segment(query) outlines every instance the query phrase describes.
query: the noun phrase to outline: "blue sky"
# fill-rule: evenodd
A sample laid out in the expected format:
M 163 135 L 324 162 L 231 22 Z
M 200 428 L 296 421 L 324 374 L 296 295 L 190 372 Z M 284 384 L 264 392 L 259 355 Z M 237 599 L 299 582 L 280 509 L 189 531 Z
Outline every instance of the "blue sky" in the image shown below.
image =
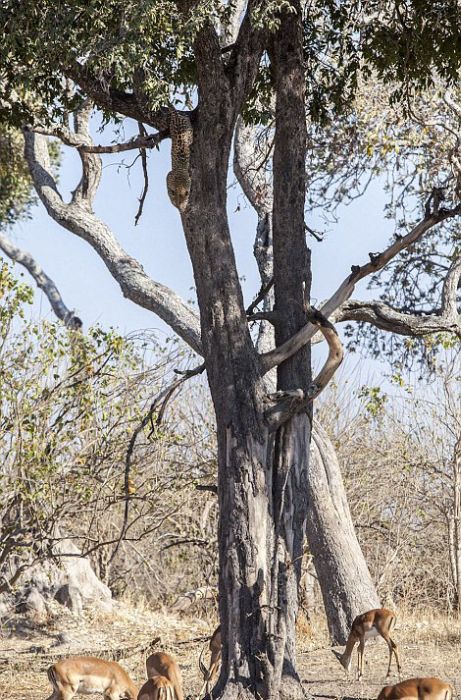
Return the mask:
M 132 168 L 124 167 L 135 159 L 137 151 L 103 157 L 104 171 L 95 206 L 96 213 L 110 226 L 126 250 L 140 261 L 148 273 L 156 280 L 171 287 L 186 299 L 194 299 L 192 272 L 181 227 L 179 214 L 169 201 L 166 191 L 165 179 L 170 167 L 169 140 L 149 154 L 149 191 L 140 223 L 135 227 L 134 220 L 143 183 L 139 158 Z M 169 334 L 168 328 L 154 315 L 123 298 L 118 286 L 90 246 L 52 221 L 39 203 L 33 210 L 31 220 L 17 224 L 12 231 L 12 236 L 19 246 L 31 252 L 58 286 L 66 304 L 80 315 L 86 327 L 97 322 L 106 327 L 115 325 L 123 333 L 141 329 L 158 329 L 160 335 Z M 348 207 L 341 208 L 340 222 L 330 230 L 321 243 L 309 238 L 312 250 L 313 284 L 312 295 L 314 304 L 331 294 L 349 272 L 352 264 L 362 264 L 368 260 L 368 252 L 381 250 L 388 242 L 393 230 L 392 223 L 384 218 L 382 212 L 384 198 L 378 182 L 372 185 L 365 196 Z M 236 186 L 229 191 L 229 214 L 239 273 L 244 278 L 243 285 L 246 300 L 250 302 L 260 287 L 252 251 L 256 217 Z M 64 149 L 59 188 L 67 199 L 80 178 L 79 158 L 69 149 Z M 45 296 L 37 291 L 33 315 L 52 316 Z M 109 143 L 112 135 L 109 129 L 102 134 L 94 133 L 95 142 Z M 360 282 L 356 295 L 360 298 L 367 298 L 366 282 Z M 133 135 L 133 127 L 127 119 L 123 139 Z

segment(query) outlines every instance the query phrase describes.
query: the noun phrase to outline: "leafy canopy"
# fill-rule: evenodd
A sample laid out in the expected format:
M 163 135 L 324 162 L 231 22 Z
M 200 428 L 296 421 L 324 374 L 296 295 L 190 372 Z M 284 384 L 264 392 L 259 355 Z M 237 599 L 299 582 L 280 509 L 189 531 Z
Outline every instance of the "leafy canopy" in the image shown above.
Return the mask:
M 191 103 L 196 93 L 197 79 L 194 56 L 194 41 L 203 23 L 212 22 L 222 34 L 234 8 L 235 0 L 198 0 L 194 3 L 175 0 L 146 0 L 132 4 L 121 0 L 73 0 L 53 2 L 49 0 L 3 0 L 0 7 L 0 76 L 0 116 L 18 124 L 65 116 L 66 109 L 74 105 L 80 94 L 70 91 L 67 79 L 75 75 L 74 68 L 82 65 L 105 86 L 132 95 L 134 84 L 142 80 L 143 91 L 148 95 L 151 109 L 156 109 L 175 97 L 182 97 Z M 427 85 L 437 72 L 453 83 L 458 77 L 461 52 L 460 16 L 456 9 L 456 2 L 433 2 L 429 0 L 372 0 L 366 3 L 355 0 L 310 0 L 302 4 L 309 105 L 314 117 L 324 117 L 327 111 L 341 109 L 354 92 L 358 72 L 376 70 L 382 79 L 398 83 L 398 96 L 406 95 L 409 87 Z M 263 4 L 252 16 L 253 25 L 268 27 L 268 49 L 270 42 L 270 30 L 277 20 L 277 12 L 291 5 L 285 0 L 272 0 Z M 261 94 L 270 90 L 271 74 L 264 57 L 257 83 L 257 91 Z M 262 106 L 253 110 L 252 117 L 268 118 Z M 226 52 L 222 60 L 230 60 Z

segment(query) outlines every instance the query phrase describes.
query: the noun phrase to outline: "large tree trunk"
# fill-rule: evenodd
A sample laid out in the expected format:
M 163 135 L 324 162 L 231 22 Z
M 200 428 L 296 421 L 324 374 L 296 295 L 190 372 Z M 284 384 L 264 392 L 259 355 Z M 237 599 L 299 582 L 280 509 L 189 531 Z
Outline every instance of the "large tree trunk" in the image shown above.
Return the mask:
M 345 642 L 353 619 L 358 614 L 379 605 L 379 599 L 362 552 L 356 537 L 335 449 L 328 436 L 315 420 L 312 429 L 313 438 L 308 474 L 309 514 L 307 525 L 307 537 L 324 601 L 328 625 L 333 643 L 341 644 Z M 234 170 L 245 193 L 259 216 L 254 251 L 261 279 L 261 289 L 268 289 L 262 301 L 263 312 L 271 312 L 274 306 L 274 292 L 270 285 L 273 274 L 272 189 L 261 171 L 255 171 L 256 130 L 239 120 L 236 133 Z M 275 342 L 273 324 L 262 320 L 256 345 L 260 353 L 268 352 L 274 348 Z M 268 391 L 276 391 L 277 374 L 275 370 L 265 375 L 265 383 Z M 264 154 L 259 153 L 257 161 L 264 160 Z
M 335 449 L 319 422 L 314 422 L 309 470 L 309 507 L 307 523 L 307 535 L 321 589 L 331 637 L 333 643 L 344 644 L 354 617 L 359 613 L 378 607 L 380 602 L 357 539 L 347 501 Z
M 217 693 L 228 699 L 246 695 L 269 699 L 302 697 L 295 661 L 295 620 L 307 507 L 307 469 L 310 422 L 307 412 L 296 415 L 272 432 L 264 418 L 266 392 L 259 360 L 250 336 L 227 221 L 226 194 L 228 159 L 236 115 L 231 113 L 218 83 L 226 78 L 219 74 L 212 32 L 197 48 L 200 68 L 199 114 L 195 124 L 190 166 L 193 174 L 189 205 L 181 217 L 193 266 L 201 318 L 203 354 L 216 415 L 218 446 L 219 550 L 220 563 L 219 594 L 223 648 L 221 677 Z M 305 132 L 301 21 L 299 3 L 294 3 L 298 14 L 282 13 L 280 40 L 274 49 L 278 98 L 274 170 L 274 236 L 275 300 L 281 316 L 275 339 L 281 344 L 308 322 L 306 303 L 309 291 L 309 268 L 304 233 L 304 170 Z M 310 354 L 307 346 L 285 362 L 278 372 L 278 390 L 303 389 L 307 394 L 310 384 Z M 293 37 L 288 47 L 284 45 L 287 33 Z

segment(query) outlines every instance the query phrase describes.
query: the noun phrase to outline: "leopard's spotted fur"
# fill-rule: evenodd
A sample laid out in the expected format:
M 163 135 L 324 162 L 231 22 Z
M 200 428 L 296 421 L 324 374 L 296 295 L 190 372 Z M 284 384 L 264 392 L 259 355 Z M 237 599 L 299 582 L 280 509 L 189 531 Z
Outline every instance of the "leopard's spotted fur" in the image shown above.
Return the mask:
M 178 113 L 170 104 L 170 133 L 172 144 L 171 152 L 172 168 L 167 177 L 167 183 L 168 195 L 173 205 L 182 211 L 187 207 L 191 181 L 189 171 L 189 165 L 190 149 L 192 142 L 192 127 L 189 119 L 186 115 Z

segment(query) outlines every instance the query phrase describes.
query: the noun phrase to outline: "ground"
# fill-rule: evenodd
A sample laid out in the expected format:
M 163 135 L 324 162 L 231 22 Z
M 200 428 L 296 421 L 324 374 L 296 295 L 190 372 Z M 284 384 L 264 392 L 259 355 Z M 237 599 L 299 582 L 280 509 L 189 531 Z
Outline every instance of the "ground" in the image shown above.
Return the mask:
M 213 615 L 174 617 L 165 611 L 151 612 L 147 606 L 135 606 L 123 604 L 112 614 L 86 614 L 84 620 L 77 621 L 69 614 L 56 614 L 30 628 L 24 618 L 17 618 L 14 635 L 10 626 L 0 627 L 0 700 L 45 700 L 51 693 L 45 670 L 50 660 L 44 653 L 58 653 L 63 656 L 90 652 L 96 655 L 110 654 L 111 650 L 126 649 L 129 654 L 120 661 L 139 685 L 144 681 L 144 653 L 138 648 L 133 654 L 133 647 L 145 646 L 157 636 L 162 639 L 155 647 L 175 655 L 182 671 L 185 693 L 195 697 L 200 687 L 198 663 L 200 653 L 205 643 L 199 640 L 212 633 L 216 623 Z M 368 642 L 365 651 L 365 680 L 361 683 L 347 676 L 329 648 L 323 621 L 315 620 L 299 626 L 298 660 L 300 673 L 306 691 L 319 699 L 354 698 L 376 698 L 385 681 L 384 677 L 387 663 L 387 648 L 382 640 Z M 414 614 L 400 615 L 394 637 L 400 648 L 403 679 L 418 676 L 437 676 L 452 683 L 456 693 L 461 692 L 461 624 L 450 617 Z M 66 635 L 64 644 L 55 647 L 58 633 Z M 395 669 L 389 682 L 397 682 Z

